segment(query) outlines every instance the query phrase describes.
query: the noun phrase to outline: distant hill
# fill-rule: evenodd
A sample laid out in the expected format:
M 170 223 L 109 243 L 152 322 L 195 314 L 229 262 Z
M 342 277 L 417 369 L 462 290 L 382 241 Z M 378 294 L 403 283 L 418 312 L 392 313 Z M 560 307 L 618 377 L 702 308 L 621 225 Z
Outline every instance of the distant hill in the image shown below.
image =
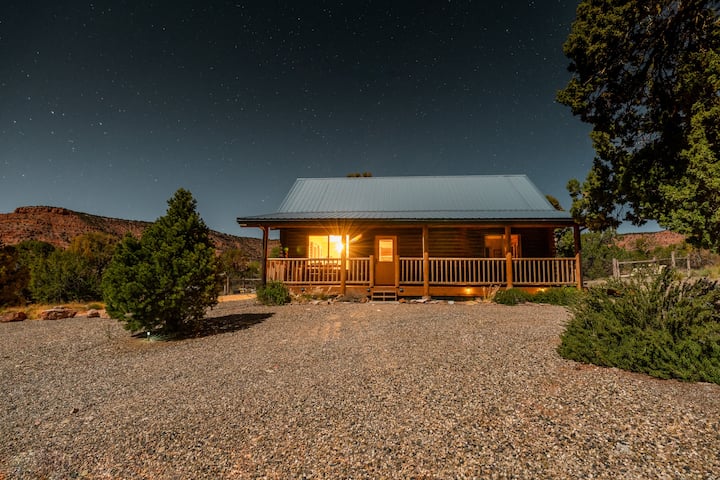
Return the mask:
M 14 245 L 26 240 L 37 240 L 47 242 L 57 247 L 66 248 L 75 237 L 90 232 L 100 232 L 112 235 L 119 239 L 129 232 L 138 238 L 150 222 L 112 218 L 77 212 L 60 207 L 42 206 L 26 206 L 17 208 L 14 212 L 0 215 L 0 243 L 7 245 Z M 211 230 L 211 237 L 217 249 L 221 252 L 232 249 L 241 249 L 249 258 L 262 258 L 262 241 L 256 238 L 240 237 L 222 233 Z
M 659 247 L 667 247 L 673 245 L 681 245 L 685 240 L 685 235 L 665 230 L 667 231 L 634 233 L 620 234 L 616 241 L 616 245 L 621 248 L 627 250 L 636 250 L 641 246 L 649 250 Z

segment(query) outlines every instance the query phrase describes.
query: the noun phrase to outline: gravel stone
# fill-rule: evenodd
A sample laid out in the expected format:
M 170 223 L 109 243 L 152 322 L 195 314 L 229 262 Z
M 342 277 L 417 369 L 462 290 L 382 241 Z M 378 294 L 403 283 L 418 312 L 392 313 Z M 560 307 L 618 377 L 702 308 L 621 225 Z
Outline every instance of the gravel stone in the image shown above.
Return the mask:
M 506 306 L 473 302 L 406 304 L 358 303 L 264 307 L 250 300 L 218 304 L 199 337 L 174 341 L 153 341 L 132 336 L 114 319 L 84 318 L 0 324 L 0 478 L 178 479 L 183 478 L 342 478 L 641 479 L 720 479 L 720 385 L 660 380 L 615 369 L 584 365 L 563 359 L 554 351 L 569 315 L 562 307 L 542 305 Z

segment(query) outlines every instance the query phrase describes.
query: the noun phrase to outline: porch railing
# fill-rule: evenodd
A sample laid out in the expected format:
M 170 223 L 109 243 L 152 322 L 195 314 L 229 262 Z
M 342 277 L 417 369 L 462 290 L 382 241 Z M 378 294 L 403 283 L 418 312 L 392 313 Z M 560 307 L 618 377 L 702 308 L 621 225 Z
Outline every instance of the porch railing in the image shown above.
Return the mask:
M 430 285 L 459 286 L 476 285 L 508 285 L 508 274 L 513 285 L 577 285 L 577 257 L 573 258 L 428 258 L 428 281 Z M 342 259 L 298 258 L 274 258 L 267 260 L 268 281 L 280 281 L 287 284 L 309 284 L 313 285 L 340 284 L 342 280 Z M 345 283 L 349 285 L 370 285 L 372 277 L 372 258 L 346 258 L 345 263 Z M 399 261 L 399 281 L 401 285 L 422 285 L 424 281 L 424 258 L 412 257 L 401 257 Z
M 505 283 L 505 259 L 491 258 L 429 258 L 428 266 L 429 272 L 429 283 L 433 285 L 489 285 Z M 424 284 L 423 269 L 423 258 L 400 258 L 400 283 L 407 285 Z
M 576 258 L 512 258 L 513 272 L 513 276 L 512 281 L 514 285 L 574 285 L 577 283 L 576 274 Z
M 267 261 L 268 269 L 267 281 L 278 281 L 288 284 L 339 284 L 341 280 L 341 259 L 315 258 L 274 258 Z M 368 284 L 370 277 L 370 258 L 347 258 L 346 263 L 346 284 Z

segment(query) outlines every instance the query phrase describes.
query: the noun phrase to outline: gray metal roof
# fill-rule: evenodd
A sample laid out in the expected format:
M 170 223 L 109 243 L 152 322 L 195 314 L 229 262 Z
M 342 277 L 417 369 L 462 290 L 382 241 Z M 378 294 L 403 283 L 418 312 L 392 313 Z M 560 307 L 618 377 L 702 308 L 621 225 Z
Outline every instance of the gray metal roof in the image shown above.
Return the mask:
M 413 220 L 491 220 L 514 219 L 570 221 L 571 217 L 565 212 L 555 210 L 533 183 L 524 175 L 500 175 L 476 176 L 428 176 L 333 178 L 298 178 L 277 211 L 271 214 L 239 219 L 240 223 L 266 221 L 288 221 L 344 219 Z

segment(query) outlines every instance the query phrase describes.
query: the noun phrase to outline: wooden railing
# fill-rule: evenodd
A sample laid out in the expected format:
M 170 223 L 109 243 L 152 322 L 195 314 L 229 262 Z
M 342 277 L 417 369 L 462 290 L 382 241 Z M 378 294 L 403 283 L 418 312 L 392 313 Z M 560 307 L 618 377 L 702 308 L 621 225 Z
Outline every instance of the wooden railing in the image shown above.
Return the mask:
M 439 285 L 486 285 L 501 284 L 505 283 L 505 260 L 494 258 L 429 258 L 429 283 Z
M 368 284 L 370 280 L 370 258 L 349 258 L 346 260 L 347 264 L 347 271 L 346 284 Z
M 576 272 L 576 258 L 512 258 L 512 265 L 513 269 L 512 276 L 512 283 L 515 285 L 574 285 L 577 283 Z
M 423 257 L 418 258 L 402 257 L 399 259 L 400 265 L 400 284 L 405 285 L 423 285 Z
M 288 284 L 339 284 L 341 280 L 341 259 L 297 258 L 274 258 L 268 260 L 268 281 L 278 281 Z M 365 284 L 369 282 L 370 274 L 370 265 L 369 258 L 347 258 L 346 263 L 346 284 Z
M 429 258 L 428 263 L 429 284 L 434 285 L 483 285 L 504 284 L 506 276 L 505 259 L 491 258 Z M 406 285 L 423 284 L 424 280 L 423 273 L 423 258 L 400 258 L 400 283 Z
M 428 281 L 430 285 L 460 286 L 471 285 L 577 285 L 577 258 L 509 258 L 428 258 Z M 274 258 L 267 260 L 267 281 L 280 281 L 287 284 L 306 284 L 313 285 L 342 284 L 342 261 L 338 259 L 296 258 Z M 372 258 L 345 258 L 345 283 L 349 285 L 370 285 L 372 281 Z M 422 285 L 425 279 L 423 258 L 415 257 L 404 257 L 399 259 L 399 284 L 404 285 Z

